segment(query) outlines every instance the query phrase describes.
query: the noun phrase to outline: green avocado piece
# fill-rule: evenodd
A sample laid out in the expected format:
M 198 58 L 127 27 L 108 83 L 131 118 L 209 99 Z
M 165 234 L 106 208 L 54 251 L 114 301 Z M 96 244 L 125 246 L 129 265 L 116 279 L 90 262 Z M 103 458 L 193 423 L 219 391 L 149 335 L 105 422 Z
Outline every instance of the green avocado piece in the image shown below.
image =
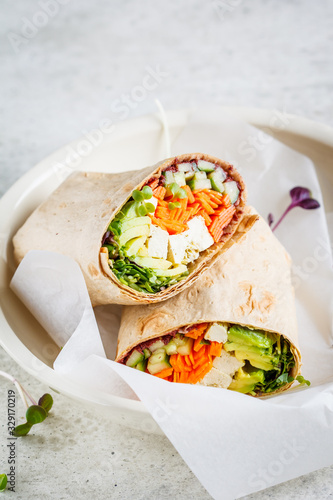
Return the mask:
M 141 225 L 132 227 L 122 233 L 119 237 L 119 243 L 120 247 L 121 247 L 125 246 L 128 241 L 134 238 L 141 236 L 148 236 L 150 232 L 150 225 L 146 224 L 145 225 Z
M 119 218 L 123 220 L 124 218 L 129 219 L 133 218 L 138 217 L 137 209 L 138 205 L 138 203 L 133 200 L 128 202 L 127 202 L 122 208 L 117 215 L 117 218 Z
M 146 236 L 142 236 L 140 237 L 134 238 L 128 241 L 125 246 L 124 248 L 124 252 L 127 257 L 136 256 L 141 248 L 143 247 L 146 241 L 147 237 Z
M 146 257 L 135 257 L 134 261 L 139 265 L 143 267 L 154 269 L 162 270 L 166 270 L 170 268 L 172 266 L 172 262 L 162 258 Z
M 174 268 L 164 270 L 160 269 L 154 269 L 156 276 L 167 277 L 171 277 L 180 275 L 187 271 L 187 266 L 182 264 L 180 264 L 173 267 Z
M 277 365 L 279 361 L 279 356 L 272 354 L 272 348 L 267 349 L 261 348 L 254 346 L 250 346 L 243 344 L 239 344 L 232 342 L 228 342 L 224 344 L 224 348 L 227 352 L 234 351 L 235 353 L 235 357 L 241 361 L 248 360 L 252 366 L 268 371 L 274 369 Z
M 141 217 L 137 217 L 128 219 L 126 217 L 121 223 L 121 233 L 122 233 L 131 228 L 134 227 L 148 224 L 149 225 L 151 224 L 151 220 L 149 216 L 145 216 Z
M 255 388 L 258 383 L 264 383 L 265 375 L 263 370 L 252 370 L 251 372 L 247 372 L 241 368 L 237 372 L 234 378 L 228 388 L 228 389 L 243 393 L 251 393 Z
M 234 325 L 229 329 L 228 336 L 228 340 L 235 343 L 240 344 L 244 344 L 257 347 L 264 348 L 270 348 L 276 341 L 276 336 L 268 332 L 264 332 L 259 330 L 254 330 L 238 325 Z

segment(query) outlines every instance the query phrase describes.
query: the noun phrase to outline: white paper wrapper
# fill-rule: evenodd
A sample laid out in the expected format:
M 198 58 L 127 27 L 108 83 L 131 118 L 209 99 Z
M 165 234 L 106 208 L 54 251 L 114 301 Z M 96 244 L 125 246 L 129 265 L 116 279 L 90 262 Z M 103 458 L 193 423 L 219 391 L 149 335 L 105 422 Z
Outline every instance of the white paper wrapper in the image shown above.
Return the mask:
M 274 398 L 260 400 L 222 389 L 169 383 L 149 375 L 115 363 L 106 357 L 84 284 L 77 265 L 65 257 L 47 252 L 30 252 L 22 262 L 12 281 L 13 289 L 60 346 L 67 340 L 53 367 L 68 377 L 97 388 L 102 381 L 112 394 L 133 398 L 139 397 L 183 458 L 214 499 L 233 499 L 287 480 L 333 463 L 333 448 L 327 444 L 333 441 L 333 345 L 332 324 L 333 290 L 332 255 L 325 216 L 323 208 L 307 211 L 297 208 L 290 212 L 275 233 L 292 256 L 301 349 L 303 357 L 303 375 L 312 381 L 312 388 L 292 390 Z M 277 220 L 290 202 L 289 190 L 297 185 L 310 188 L 314 197 L 323 205 L 320 191 L 314 168 L 311 161 L 249 125 L 210 114 L 206 116 L 193 116 L 191 121 L 173 146 L 172 155 L 194 151 L 207 152 L 234 163 L 244 177 L 249 190 L 249 202 L 265 217 L 272 212 Z M 114 358 L 116 333 L 119 323 L 119 306 L 96 308 L 96 314 L 104 346 L 109 358 Z

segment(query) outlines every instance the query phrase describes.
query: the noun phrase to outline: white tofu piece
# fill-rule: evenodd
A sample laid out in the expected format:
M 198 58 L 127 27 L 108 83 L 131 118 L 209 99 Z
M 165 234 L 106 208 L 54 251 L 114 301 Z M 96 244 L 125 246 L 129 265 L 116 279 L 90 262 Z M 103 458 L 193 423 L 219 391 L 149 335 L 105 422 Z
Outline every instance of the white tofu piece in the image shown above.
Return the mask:
M 244 362 L 240 361 L 234 356 L 230 354 L 226 351 L 222 349 L 221 357 L 216 357 L 213 362 L 213 367 L 219 371 L 224 373 L 232 377 L 233 377 L 236 372 L 240 367 L 244 366 Z
M 189 243 L 193 246 L 200 252 L 205 250 L 214 244 L 214 241 L 207 228 L 203 216 L 196 216 L 187 223 L 189 228 L 184 234 L 186 233 L 186 237 Z
M 188 243 L 184 232 L 176 235 L 169 235 L 169 242 L 167 259 L 175 264 L 179 264 L 183 262 L 185 255 L 185 253 Z
M 220 323 L 212 323 L 207 330 L 204 337 L 207 340 L 214 341 L 222 343 L 225 343 L 228 339 L 228 332 L 227 328 L 224 324 Z
M 198 384 L 200 385 L 218 387 L 224 388 L 228 388 L 231 383 L 232 379 L 233 378 L 229 375 L 220 371 L 213 367 Z
M 165 259 L 167 259 L 168 251 L 168 243 L 169 237 L 168 232 L 164 230 L 157 226 L 152 225 L 151 223 L 150 234 L 146 244 L 149 257 L 155 257 Z

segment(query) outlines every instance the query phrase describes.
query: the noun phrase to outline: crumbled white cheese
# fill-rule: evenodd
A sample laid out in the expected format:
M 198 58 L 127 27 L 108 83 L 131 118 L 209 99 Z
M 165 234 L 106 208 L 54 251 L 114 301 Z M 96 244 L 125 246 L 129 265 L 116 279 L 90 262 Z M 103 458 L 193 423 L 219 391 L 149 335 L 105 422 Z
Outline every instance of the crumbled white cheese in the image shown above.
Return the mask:
M 167 259 L 168 249 L 168 243 L 169 237 L 168 232 L 164 230 L 157 226 L 151 224 L 150 231 L 150 235 L 146 243 L 147 247 L 148 255 L 150 257 L 155 257 L 160 258 Z
M 232 379 L 233 378 L 229 375 L 220 371 L 213 367 L 198 384 L 200 385 L 218 387 L 224 388 L 228 388 L 231 383 Z
M 185 236 L 185 232 L 175 235 L 170 235 L 169 238 L 168 254 L 167 259 L 176 264 L 180 264 L 183 263 L 188 242 L 187 241 Z
M 209 326 L 209 327 L 206 332 L 204 338 L 207 340 L 214 341 L 222 343 L 225 343 L 228 339 L 228 333 L 227 326 L 221 323 L 214 323 Z
M 213 362 L 213 366 L 219 371 L 231 376 L 232 377 L 240 367 L 244 366 L 244 362 L 240 361 L 234 356 L 230 354 L 222 348 L 221 356 L 215 358 Z
M 184 233 L 187 239 L 191 246 L 195 247 L 199 252 L 203 251 L 213 245 L 214 241 L 207 228 L 205 222 L 204 218 L 201 216 L 196 216 L 187 223 L 189 229 Z

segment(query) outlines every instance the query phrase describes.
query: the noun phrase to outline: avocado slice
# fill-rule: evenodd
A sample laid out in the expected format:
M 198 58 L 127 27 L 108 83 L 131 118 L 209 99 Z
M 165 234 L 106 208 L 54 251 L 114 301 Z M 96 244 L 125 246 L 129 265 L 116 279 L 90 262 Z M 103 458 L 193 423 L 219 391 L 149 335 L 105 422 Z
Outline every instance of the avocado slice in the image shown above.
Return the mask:
M 132 227 L 124 232 L 119 236 L 119 243 L 120 247 L 123 247 L 130 240 L 137 237 L 142 236 L 148 236 L 150 232 L 150 225 L 146 224 L 147 225 L 141 225 L 133 227 Z
M 134 238 L 128 241 L 125 246 L 124 248 L 124 252 L 127 257 L 129 257 L 137 255 L 139 251 L 144 245 L 147 238 L 146 236 L 142 236 L 140 237 Z
M 135 257 L 134 261 L 139 265 L 143 267 L 154 269 L 162 270 L 166 270 L 170 268 L 172 266 L 172 262 L 162 258 L 146 257 Z
M 123 219 L 126 218 L 128 219 L 138 217 L 137 210 L 138 203 L 133 200 L 126 203 L 119 212 L 117 216 L 117 218 Z
M 156 276 L 169 277 L 177 276 L 187 271 L 187 266 L 182 264 L 180 264 L 173 267 L 174 268 L 164 270 L 160 269 L 154 269 Z
M 245 344 L 250 346 L 254 346 L 262 348 L 271 348 L 276 341 L 275 335 L 268 332 L 264 332 L 259 330 L 253 330 L 239 325 L 235 325 L 229 328 L 228 336 L 228 340 L 235 343 L 240 344 Z
M 247 372 L 241 368 L 237 372 L 234 378 L 228 388 L 228 389 L 243 393 L 250 393 L 254 391 L 255 387 L 258 383 L 264 383 L 265 375 L 263 370 L 252 370 L 249 372 Z
M 227 352 L 234 351 L 235 353 L 235 357 L 241 361 L 248 360 L 253 367 L 259 368 L 263 370 L 270 370 L 274 369 L 277 365 L 279 361 L 279 356 L 272 354 L 272 346 L 268 349 L 258 347 L 254 346 L 250 346 L 245 344 L 238 344 L 234 342 L 228 342 L 223 346 Z
M 145 216 L 143 217 L 136 217 L 128 219 L 128 218 L 123 219 L 122 223 L 121 224 L 121 231 L 122 233 L 133 227 L 144 225 L 149 225 L 151 224 L 151 220 L 149 216 Z

